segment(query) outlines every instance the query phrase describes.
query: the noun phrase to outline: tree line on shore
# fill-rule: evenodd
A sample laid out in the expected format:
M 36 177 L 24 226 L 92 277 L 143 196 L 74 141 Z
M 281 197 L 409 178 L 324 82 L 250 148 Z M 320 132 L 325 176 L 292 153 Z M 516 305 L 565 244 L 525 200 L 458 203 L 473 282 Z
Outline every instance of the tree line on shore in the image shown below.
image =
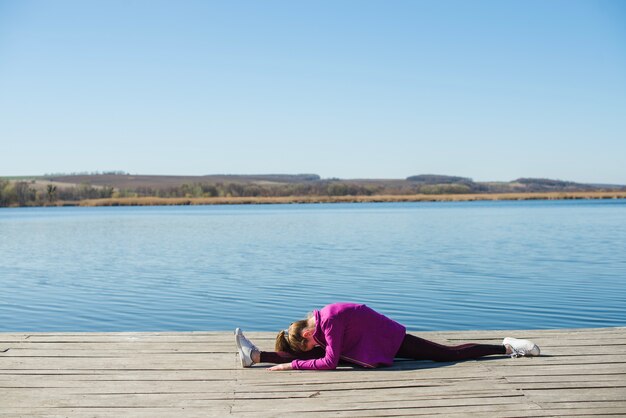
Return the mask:
M 76 202 L 81 200 L 90 199 L 109 198 L 113 196 L 114 192 L 114 187 L 94 187 L 88 184 L 83 184 L 76 186 L 70 186 L 66 187 L 49 184 L 42 187 L 34 181 L 16 181 L 0 180 L 0 207 L 20 206 L 43 206 L 49 204 L 54 204 L 58 201 Z
M 362 185 L 339 181 L 323 181 L 281 184 L 264 184 L 228 182 L 206 183 L 185 183 L 179 186 L 163 186 L 159 187 L 143 186 L 128 188 L 115 188 L 111 186 L 93 186 L 87 183 L 65 186 L 48 184 L 44 187 L 33 181 L 14 181 L 0 180 L 0 207 L 21 206 L 35 206 L 56 205 L 61 202 L 74 203 L 82 200 L 93 199 L 137 197 L 180 198 L 245 197 L 327 196 L 365 196 L 389 194 L 393 195 L 422 194 L 450 194 L 471 192 L 471 188 L 466 185 L 460 184 L 421 185 L 408 183 L 397 186 L 373 185 Z
M 191 181 L 180 183 L 150 185 L 141 183 L 130 186 L 121 182 L 115 186 L 101 183 L 92 186 L 83 176 L 80 184 L 63 183 L 51 178 L 41 178 L 37 180 L 16 180 L 0 179 L 0 207 L 25 206 L 38 206 L 66 204 L 71 205 L 84 200 L 118 198 L 138 198 L 149 197 L 164 198 L 267 197 L 314 196 L 352 196 L 407 195 L 423 194 L 428 195 L 490 193 L 592 191 L 601 189 L 595 186 L 557 180 L 522 178 L 509 182 L 480 183 L 464 177 L 433 175 L 422 175 L 412 176 L 402 180 L 356 180 L 322 179 L 313 175 L 299 176 L 266 176 L 273 180 L 287 179 L 285 182 L 251 180 L 241 181 Z M 114 173 L 114 177 L 107 177 L 106 181 L 118 179 L 124 181 L 127 174 Z M 96 175 L 91 180 L 103 180 Z M 619 186 L 611 190 L 625 190 Z

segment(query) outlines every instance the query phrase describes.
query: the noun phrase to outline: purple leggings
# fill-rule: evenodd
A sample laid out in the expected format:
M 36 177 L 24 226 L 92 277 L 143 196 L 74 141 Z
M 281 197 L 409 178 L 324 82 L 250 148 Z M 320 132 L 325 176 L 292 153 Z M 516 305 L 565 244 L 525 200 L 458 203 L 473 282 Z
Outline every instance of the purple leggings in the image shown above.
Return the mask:
M 506 350 L 505 345 L 494 345 L 470 343 L 454 346 L 447 346 L 423 339 L 413 335 L 406 334 L 398 351 L 396 357 L 413 359 L 418 360 L 430 360 L 443 362 L 450 361 L 456 361 L 477 358 L 490 355 L 505 354 Z
M 454 346 L 446 346 L 420 338 L 410 334 L 406 334 L 400 347 L 395 357 L 412 359 L 417 360 L 429 360 L 442 362 L 463 360 L 477 358 L 490 355 L 506 354 L 506 349 L 504 345 L 494 345 L 470 343 Z M 295 352 L 260 352 L 260 359 L 262 363 L 288 363 L 295 359 L 307 360 L 321 358 L 325 357 L 325 350 L 320 347 L 316 347 L 310 351 L 297 353 Z

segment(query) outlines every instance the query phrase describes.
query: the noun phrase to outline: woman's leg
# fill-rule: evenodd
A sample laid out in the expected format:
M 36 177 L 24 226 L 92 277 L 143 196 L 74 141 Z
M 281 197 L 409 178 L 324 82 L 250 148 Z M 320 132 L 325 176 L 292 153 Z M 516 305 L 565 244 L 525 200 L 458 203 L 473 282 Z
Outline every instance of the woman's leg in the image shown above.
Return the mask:
M 446 346 L 414 336 L 415 335 L 406 334 L 402 343 L 395 357 L 404 358 L 419 360 L 448 361 L 456 361 L 476 358 L 491 355 L 506 354 L 506 347 L 503 345 L 494 345 L 470 343 L 456 346 Z
M 321 347 L 316 347 L 311 350 L 304 352 L 287 351 L 273 352 L 268 352 L 260 351 L 260 363 L 273 363 L 277 364 L 288 363 L 295 359 L 306 360 L 322 358 L 325 356 L 325 350 Z

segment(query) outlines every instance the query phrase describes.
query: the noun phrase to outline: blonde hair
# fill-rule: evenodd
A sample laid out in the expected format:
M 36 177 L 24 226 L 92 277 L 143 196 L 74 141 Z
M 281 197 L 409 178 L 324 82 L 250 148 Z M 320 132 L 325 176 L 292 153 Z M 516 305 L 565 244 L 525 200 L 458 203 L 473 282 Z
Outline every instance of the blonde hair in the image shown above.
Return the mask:
M 309 319 L 314 315 L 310 312 L 307 318 L 292 323 L 288 329 L 280 331 L 277 336 L 275 342 L 275 351 L 291 351 L 302 352 L 306 346 L 307 339 L 302 336 L 302 331 L 309 327 Z

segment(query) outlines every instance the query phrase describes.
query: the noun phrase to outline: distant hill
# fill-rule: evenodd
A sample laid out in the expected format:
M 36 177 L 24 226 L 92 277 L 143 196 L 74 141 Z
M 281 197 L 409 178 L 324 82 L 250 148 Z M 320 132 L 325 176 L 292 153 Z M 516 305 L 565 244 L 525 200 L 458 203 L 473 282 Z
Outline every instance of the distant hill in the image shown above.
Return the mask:
M 563 190 L 568 191 L 572 190 L 583 191 L 592 190 L 596 188 L 595 186 L 567 181 L 539 178 L 520 178 L 512 182 L 512 184 L 520 184 L 535 191 L 559 191 Z
M 557 192 L 561 191 L 566 192 L 604 190 L 622 190 L 626 186 L 601 186 L 589 184 L 585 184 L 568 181 L 540 178 L 521 178 L 508 182 L 474 182 L 471 178 L 440 175 L 425 174 L 407 177 L 407 181 L 415 182 L 419 184 L 434 186 L 449 190 L 451 185 L 456 185 L 460 187 L 466 187 L 470 192 L 477 193 L 508 193 L 513 192 L 517 193 L 522 192 Z
M 271 187 L 288 186 L 292 189 L 299 185 L 304 186 L 299 192 L 305 192 L 308 187 L 310 192 L 326 194 L 320 191 L 320 186 L 333 186 L 334 192 L 341 192 L 342 186 L 347 194 L 407 194 L 424 193 L 428 194 L 534 192 L 613 190 L 626 190 L 626 185 L 598 185 L 578 183 L 569 181 L 540 178 L 520 178 L 507 182 L 475 182 L 470 178 L 466 177 L 429 174 L 422 174 L 410 176 L 404 179 L 322 179 L 318 174 L 279 174 L 233 175 L 222 174 L 199 176 L 135 175 L 120 173 L 55 175 L 43 177 L 48 181 L 73 185 L 107 186 L 119 190 L 153 189 L 160 190 L 196 185 L 221 185 L 232 184 L 242 186 L 252 186 Z
M 471 184 L 474 182 L 471 178 L 452 176 L 440 175 L 426 174 L 417 175 L 408 177 L 405 179 L 408 181 L 426 184 L 451 184 L 458 183 Z

